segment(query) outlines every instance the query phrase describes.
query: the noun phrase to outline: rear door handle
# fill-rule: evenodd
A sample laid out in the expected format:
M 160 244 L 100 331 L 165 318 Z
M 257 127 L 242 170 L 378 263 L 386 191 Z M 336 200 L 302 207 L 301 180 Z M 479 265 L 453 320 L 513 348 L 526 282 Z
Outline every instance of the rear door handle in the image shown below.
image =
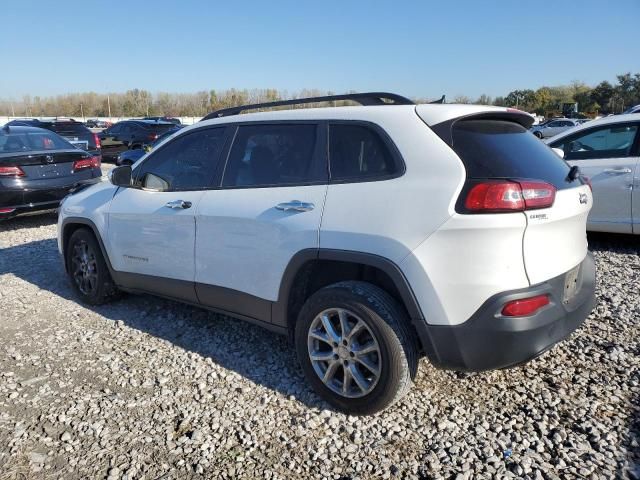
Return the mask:
M 276 209 L 284 211 L 290 211 L 305 212 L 313 210 L 315 206 L 311 203 L 302 202 L 297 200 L 294 200 L 289 202 L 281 203 L 275 206 Z
M 173 209 L 187 209 L 191 207 L 193 202 L 181 200 L 173 200 L 175 201 L 166 202 L 165 207 Z
M 632 173 L 632 170 L 629 168 L 612 168 L 610 169 L 606 169 L 605 168 L 604 173 L 613 175 L 626 174 Z

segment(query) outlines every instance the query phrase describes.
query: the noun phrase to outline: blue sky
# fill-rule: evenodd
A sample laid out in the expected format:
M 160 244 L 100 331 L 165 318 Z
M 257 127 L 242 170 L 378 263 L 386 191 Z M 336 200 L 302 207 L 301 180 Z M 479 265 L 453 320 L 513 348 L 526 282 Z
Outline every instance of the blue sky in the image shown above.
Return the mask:
M 406 2 L 402 1 L 241 1 L 157 0 L 147 1 L 91 0 L 25 0 L 4 2 L 0 11 L 1 39 L 0 98 L 21 98 L 22 94 L 45 95 L 84 91 L 105 92 L 141 88 L 153 91 L 183 92 L 232 88 L 275 88 L 292 92 L 306 87 L 339 92 L 350 90 L 381 90 L 422 97 L 454 96 L 505 95 L 515 88 L 534 88 L 580 80 L 592 85 L 626 71 L 640 72 L 640 0 L 490 1 L 455 0 Z

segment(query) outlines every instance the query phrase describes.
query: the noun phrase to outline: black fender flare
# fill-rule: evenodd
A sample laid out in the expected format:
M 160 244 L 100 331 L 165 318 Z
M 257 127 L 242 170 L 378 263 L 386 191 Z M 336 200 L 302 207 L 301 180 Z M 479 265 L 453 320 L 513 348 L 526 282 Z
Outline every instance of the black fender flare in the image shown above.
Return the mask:
M 352 250 L 322 249 L 306 249 L 300 251 L 292 257 L 284 272 L 279 289 L 278 300 L 274 303 L 272 313 L 272 321 L 283 326 L 287 326 L 288 318 L 289 297 L 294 286 L 295 277 L 307 261 L 320 260 L 328 260 L 355 263 L 374 267 L 386 273 L 394 284 L 409 315 L 413 324 L 418 328 L 423 329 L 425 322 L 421 309 L 408 281 L 400 268 L 392 261 L 384 257 L 375 254 L 353 251 Z
M 103 242 L 96 225 L 92 220 L 82 217 L 65 217 L 62 222 L 61 228 L 62 250 L 62 254 L 65 271 L 67 273 L 67 263 L 66 259 L 67 241 L 66 229 L 71 225 L 81 225 L 90 229 L 97 240 L 101 250 L 101 252 L 106 263 L 112 278 L 115 278 L 114 270 L 112 266 Z

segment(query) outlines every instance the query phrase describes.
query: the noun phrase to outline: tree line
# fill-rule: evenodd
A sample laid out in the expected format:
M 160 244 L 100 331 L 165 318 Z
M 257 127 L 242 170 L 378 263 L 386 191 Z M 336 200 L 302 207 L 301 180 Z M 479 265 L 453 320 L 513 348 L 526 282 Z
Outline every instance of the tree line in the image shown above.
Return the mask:
M 9 116 L 44 117 L 48 116 L 121 117 L 154 116 L 160 115 L 188 117 L 201 117 L 212 111 L 237 105 L 275 101 L 283 99 L 330 95 L 334 92 L 317 90 L 302 90 L 292 93 L 275 89 L 234 89 L 201 91 L 193 93 L 154 93 L 141 89 L 133 89 L 122 93 L 106 93 L 85 92 L 43 97 L 26 95 L 20 100 L 0 100 L 0 115 Z M 513 107 L 543 115 L 560 111 L 563 103 L 578 102 L 580 111 L 599 114 L 620 113 L 630 106 L 640 104 L 640 73 L 626 73 L 617 76 L 615 85 L 606 80 L 591 88 L 583 82 L 575 81 L 568 85 L 556 86 L 544 86 L 534 90 L 529 89 L 515 90 L 505 96 L 491 97 L 485 94 L 474 100 L 466 96 L 457 96 L 448 100 L 454 103 L 470 103 Z M 429 98 L 414 98 L 418 102 L 433 100 Z M 348 102 L 337 102 L 341 105 Z

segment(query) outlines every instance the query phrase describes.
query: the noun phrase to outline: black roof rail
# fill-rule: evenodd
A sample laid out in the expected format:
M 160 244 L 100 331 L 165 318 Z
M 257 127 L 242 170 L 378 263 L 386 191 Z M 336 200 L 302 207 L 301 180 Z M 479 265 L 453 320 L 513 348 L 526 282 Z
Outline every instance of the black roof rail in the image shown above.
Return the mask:
M 337 95 L 320 96 L 253 104 L 227 108 L 212 112 L 203 117 L 201 121 L 210 119 L 239 114 L 244 111 L 249 110 L 282 106 L 324 102 L 346 100 L 350 100 L 358 103 L 364 106 L 381 105 L 414 105 L 415 103 L 407 98 L 396 94 L 384 92 L 367 92 L 365 93 L 356 93 Z
M 440 99 L 429 102 L 431 104 L 444 104 L 445 102 L 445 95 L 442 95 L 442 97 Z

